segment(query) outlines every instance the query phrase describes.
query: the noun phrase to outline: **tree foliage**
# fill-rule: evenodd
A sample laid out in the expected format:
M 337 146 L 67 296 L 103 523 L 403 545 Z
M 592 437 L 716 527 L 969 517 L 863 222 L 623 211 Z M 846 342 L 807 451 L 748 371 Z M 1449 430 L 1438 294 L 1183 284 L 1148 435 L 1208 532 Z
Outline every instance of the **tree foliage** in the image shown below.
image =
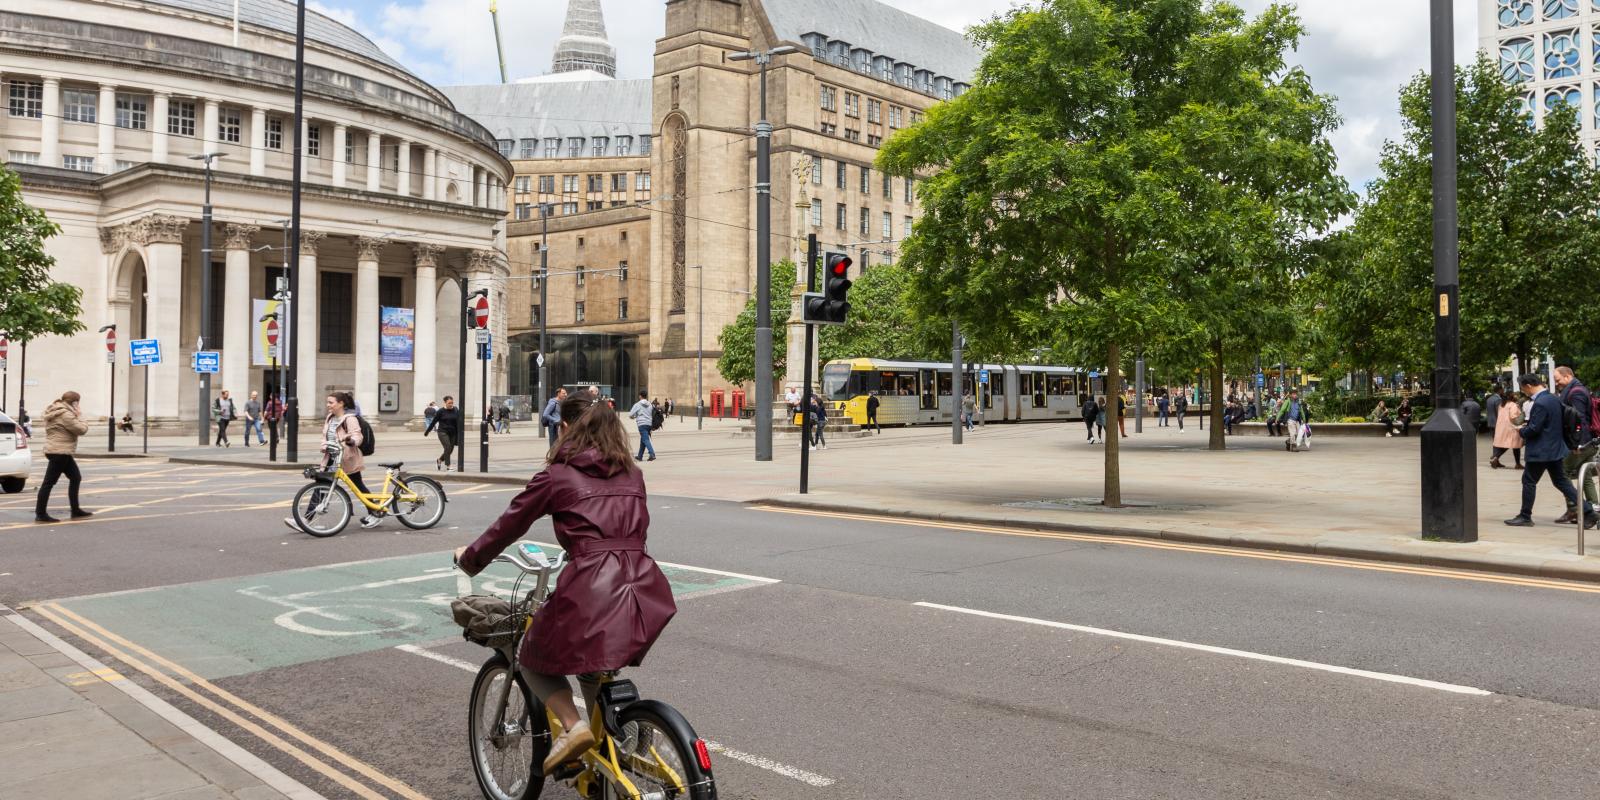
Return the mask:
M 77 286 L 53 281 L 49 275 L 56 259 L 45 251 L 45 241 L 61 230 L 41 211 L 26 204 L 22 199 L 20 177 L 0 164 L 0 332 L 25 343 L 44 335 L 69 335 L 85 329 L 80 320 L 82 290 Z
M 736 385 L 751 383 L 755 378 L 755 351 L 756 301 L 753 295 L 738 316 L 718 334 L 718 345 L 722 352 L 716 364 L 718 371 L 726 381 Z M 769 292 L 773 345 L 773 370 L 775 378 L 781 378 L 786 368 L 788 322 L 791 310 L 790 294 L 796 281 L 796 266 L 792 261 L 784 260 L 771 264 Z
M 1274 5 L 1252 20 L 1231 4 L 1192 0 L 1046 0 L 975 27 L 971 36 L 987 50 L 970 92 L 932 108 L 924 121 L 890 139 L 878 156 L 879 167 L 897 175 L 927 175 L 921 186 L 924 214 L 904 248 L 904 262 L 916 272 L 911 295 L 920 314 L 939 319 L 958 317 L 974 341 L 1000 351 L 1042 343 L 1084 365 L 1119 365 L 1127 348 L 1204 351 L 1203 346 L 1283 335 L 1259 313 L 1262 300 L 1284 290 L 1296 236 L 1331 219 L 1347 193 L 1332 175 L 1333 153 L 1325 134 L 1336 122 L 1328 98 L 1315 94 L 1306 75 L 1283 60 L 1302 32 L 1291 11 Z M 1104 503 L 1121 505 L 1117 438 L 1106 441 Z M 1118 369 L 1111 369 L 1108 392 L 1120 391 Z

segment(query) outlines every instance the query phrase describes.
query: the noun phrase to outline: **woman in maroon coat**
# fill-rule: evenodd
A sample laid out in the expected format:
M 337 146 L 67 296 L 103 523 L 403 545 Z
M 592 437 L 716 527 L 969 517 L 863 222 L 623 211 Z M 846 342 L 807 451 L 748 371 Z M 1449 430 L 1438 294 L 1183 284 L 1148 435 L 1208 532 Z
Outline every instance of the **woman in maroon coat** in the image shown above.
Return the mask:
M 522 676 L 531 691 L 557 715 L 566 731 L 554 742 L 544 765 L 545 774 L 588 749 L 595 741 L 589 727 L 580 725 L 569 676 L 637 666 L 676 611 L 668 580 L 644 549 L 649 520 L 644 480 L 632 461 L 622 424 L 606 405 L 580 392 L 562 402 L 560 436 L 547 457 L 547 468 L 535 475 L 499 518 L 473 544 L 456 552 L 457 563 L 470 575 L 476 575 L 502 551 L 524 535 L 539 517 L 551 515 L 556 537 L 570 558 L 546 604 L 537 611 L 517 655 Z

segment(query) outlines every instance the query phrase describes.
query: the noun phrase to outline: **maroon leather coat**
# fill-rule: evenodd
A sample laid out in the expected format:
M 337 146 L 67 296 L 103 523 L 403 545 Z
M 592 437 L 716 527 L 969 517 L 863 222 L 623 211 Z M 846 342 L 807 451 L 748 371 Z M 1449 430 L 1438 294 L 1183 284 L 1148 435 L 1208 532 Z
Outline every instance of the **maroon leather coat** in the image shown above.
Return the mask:
M 460 566 L 474 576 L 498 554 L 526 534 L 537 518 L 551 514 L 557 539 L 570 558 L 547 602 L 535 615 L 518 655 L 520 665 L 545 675 L 572 675 L 638 666 L 676 610 L 668 580 L 644 548 L 649 521 L 643 475 L 633 468 L 615 471 L 592 449 L 537 473 L 500 516 L 461 556 Z

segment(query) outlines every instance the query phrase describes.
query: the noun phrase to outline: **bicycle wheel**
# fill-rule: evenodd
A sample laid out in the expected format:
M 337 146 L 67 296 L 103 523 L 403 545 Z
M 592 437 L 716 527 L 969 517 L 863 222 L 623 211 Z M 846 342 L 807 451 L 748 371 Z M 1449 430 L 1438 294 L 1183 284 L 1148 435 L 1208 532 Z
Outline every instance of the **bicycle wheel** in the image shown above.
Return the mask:
M 643 795 L 686 800 L 714 800 L 715 790 L 708 750 L 679 712 L 664 703 L 647 700 L 628 705 L 617 715 L 621 734 L 615 738 L 620 752 L 619 760 L 629 778 Z M 616 795 L 615 788 L 607 786 L 607 800 Z
M 347 526 L 352 516 L 352 501 L 345 491 L 327 483 L 313 482 L 301 488 L 295 496 L 292 508 L 293 518 L 300 528 L 314 536 L 325 537 L 336 535 Z
M 532 696 L 502 653 L 496 652 L 480 669 L 473 685 L 469 716 L 469 743 L 474 771 L 483 796 L 492 800 L 534 800 L 539 797 L 544 786 L 542 763 L 549 751 L 551 740 L 543 704 Z M 495 707 L 508 679 L 515 684 L 508 693 L 503 714 Z
M 394 516 L 404 525 L 413 529 L 428 529 L 439 523 L 444 514 L 446 499 L 442 486 L 436 481 L 430 478 L 418 476 L 404 476 L 403 481 L 406 488 L 416 496 L 416 500 L 402 500 L 397 497 L 392 504 Z

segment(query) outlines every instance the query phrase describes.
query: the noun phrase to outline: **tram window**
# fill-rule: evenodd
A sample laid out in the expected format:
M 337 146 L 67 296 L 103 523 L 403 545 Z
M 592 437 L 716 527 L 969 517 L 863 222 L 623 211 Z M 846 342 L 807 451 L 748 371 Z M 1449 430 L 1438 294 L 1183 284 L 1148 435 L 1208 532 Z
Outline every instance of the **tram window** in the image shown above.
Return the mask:
M 1074 396 L 1080 393 L 1078 376 L 1075 374 L 1067 376 L 1067 391 L 1063 393 L 1070 396 Z
M 934 392 L 934 372 L 930 370 L 922 370 L 920 374 L 919 386 L 920 406 L 921 410 L 932 410 L 937 407 Z
M 1069 392 L 1068 376 L 1049 376 L 1048 381 L 1049 388 L 1048 394 L 1054 396 L 1066 396 Z
M 1033 408 L 1046 408 L 1047 404 L 1046 399 L 1047 377 L 1043 375 L 1039 375 L 1034 383 L 1033 404 Z
M 848 399 L 847 389 L 852 372 L 848 364 L 831 364 L 824 367 L 822 378 L 822 397 L 827 400 L 843 400 Z
M 916 377 L 914 373 L 906 372 L 886 372 L 878 373 L 880 394 L 887 396 L 916 396 Z
M 950 372 L 938 372 L 937 377 L 938 396 L 943 397 L 950 396 L 952 387 L 952 377 Z
M 1020 393 L 1025 396 L 1032 394 L 1034 375 L 1027 373 L 1023 373 L 1019 375 Z

